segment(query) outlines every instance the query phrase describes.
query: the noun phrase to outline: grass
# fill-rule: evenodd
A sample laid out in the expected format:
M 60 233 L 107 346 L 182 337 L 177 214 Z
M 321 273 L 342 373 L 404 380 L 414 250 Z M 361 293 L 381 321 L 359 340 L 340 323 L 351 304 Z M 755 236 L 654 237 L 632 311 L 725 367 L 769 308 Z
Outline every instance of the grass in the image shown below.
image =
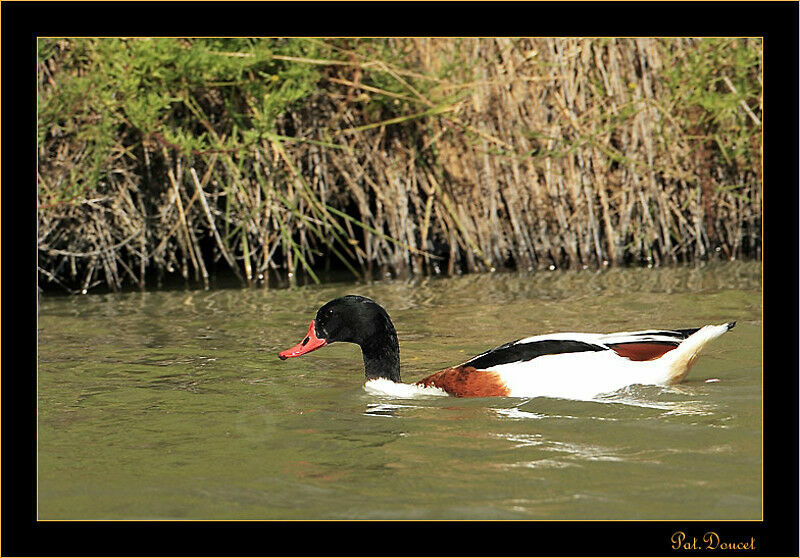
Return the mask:
M 679 262 L 719 258 L 761 257 L 761 41 L 757 39 L 138 39 L 40 39 L 38 53 L 38 198 L 40 283 L 78 292 L 102 285 L 114 290 L 177 276 L 206 286 L 219 270 L 230 270 L 246 285 L 271 275 L 318 280 L 320 270 L 338 266 L 361 278 L 376 274 L 477 272 L 507 267 L 528 269 Z

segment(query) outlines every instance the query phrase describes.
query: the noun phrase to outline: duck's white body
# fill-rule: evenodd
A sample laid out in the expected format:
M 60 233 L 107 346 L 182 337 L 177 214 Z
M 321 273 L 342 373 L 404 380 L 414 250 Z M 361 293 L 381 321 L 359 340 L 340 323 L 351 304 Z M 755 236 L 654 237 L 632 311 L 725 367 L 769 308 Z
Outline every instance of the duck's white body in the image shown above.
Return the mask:
M 453 384 L 447 382 L 447 377 L 456 375 L 492 378 L 496 389 L 511 397 L 550 397 L 574 399 L 589 399 L 601 394 L 613 392 L 630 385 L 641 384 L 669 385 L 682 381 L 705 345 L 730 329 L 734 324 L 704 326 L 696 330 L 681 330 L 677 331 L 651 330 L 605 334 L 583 333 L 563 333 L 535 336 L 513 342 L 478 356 L 457 367 L 436 374 L 418 383 L 430 387 L 439 387 L 453 394 Z M 554 351 L 564 347 L 570 348 L 570 352 L 556 352 L 552 354 L 537 354 L 533 358 L 488 365 L 494 353 L 513 351 L 523 354 L 542 342 L 549 342 Z M 590 350 L 580 350 L 584 343 Z

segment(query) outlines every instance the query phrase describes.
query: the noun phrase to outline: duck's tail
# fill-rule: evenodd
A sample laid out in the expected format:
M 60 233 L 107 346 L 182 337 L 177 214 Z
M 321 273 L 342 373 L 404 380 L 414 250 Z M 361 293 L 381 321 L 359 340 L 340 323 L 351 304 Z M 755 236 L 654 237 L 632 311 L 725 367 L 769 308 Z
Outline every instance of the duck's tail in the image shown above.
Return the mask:
M 665 365 L 666 375 L 663 383 L 670 384 L 679 383 L 686 377 L 695 361 L 706 344 L 720 336 L 734 327 L 736 323 L 735 321 L 719 325 L 708 325 L 701 328 L 682 342 L 678 347 L 666 353 L 657 360 Z

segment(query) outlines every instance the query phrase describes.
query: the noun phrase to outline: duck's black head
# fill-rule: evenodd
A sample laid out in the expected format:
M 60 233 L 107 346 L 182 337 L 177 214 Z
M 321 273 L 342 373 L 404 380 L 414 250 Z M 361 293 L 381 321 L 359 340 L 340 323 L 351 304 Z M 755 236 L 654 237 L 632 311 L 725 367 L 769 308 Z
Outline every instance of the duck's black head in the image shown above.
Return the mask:
M 308 335 L 297 345 L 278 354 L 281 359 L 300 356 L 337 341 L 355 343 L 361 347 L 367 379 L 384 378 L 399 382 L 399 347 L 395 330 L 387 312 L 379 305 L 368 298 L 356 295 L 348 295 L 330 301 L 320 308 L 309 326 Z

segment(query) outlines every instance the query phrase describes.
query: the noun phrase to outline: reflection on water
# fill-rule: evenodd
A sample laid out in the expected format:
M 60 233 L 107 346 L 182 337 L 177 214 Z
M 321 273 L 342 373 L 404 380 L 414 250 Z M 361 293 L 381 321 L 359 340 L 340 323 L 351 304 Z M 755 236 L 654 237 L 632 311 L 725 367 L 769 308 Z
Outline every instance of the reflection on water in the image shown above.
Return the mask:
M 607 404 L 626 405 L 648 409 L 664 410 L 659 416 L 704 415 L 713 415 L 716 407 L 713 403 L 691 399 L 679 399 L 682 397 L 690 397 L 694 394 L 691 389 L 680 386 L 669 386 L 635 385 L 621 389 L 614 393 L 604 394 L 588 401 Z M 569 416 L 558 414 L 553 415 L 533 412 L 521 409 L 520 406 L 531 406 L 531 402 L 537 399 L 523 399 L 518 406 L 491 409 L 497 416 L 513 420 L 539 420 L 551 418 L 562 419 L 567 418 L 601 420 L 617 420 L 612 417 L 600 416 Z M 397 417 L 399 409 L 412 409 L 417 407 L 412 404 L 378 403 L 368 403 L 364 415 Z M 417 386 L 405 385 L 412 390 L 401 389 L 393 396 L 405 400 L 424 399 L 429 395 L 422 391 L 412 391 Z M 367 393 L 387 397 L 387 392 L 366 389 Z M 677 396 L 679 400 L 664 400 L 665 396 Z M 510 397 L 503 400 L 512 400 Z
M 282 290 L 246 289 L 133 293 L 41 299 L 38 324 L 38 507 L 40 519 L 202 518 L 227 519 L 760 519 L 761 510 L 761 271 L 758 263 L 733 262 L 700 267 L 492 274 L 356 284 L 342 283 Z M 338 343 L 288 363 L 277 360 L 276 352 L 296 343 L 321 303 L 350 292 L 377 299 L 391 313 L 400 337 L 402 378 L 409 383 L 509 340 L 552 331 L 620 331 L 659 327 L 685 327 L 739 320 L 736 328 L 707 347 L 684 384 L 669 387 L 634 386 L 584 402 L 546 397 L 469 399 L 365 391 L 362 359 L 356 347 Z
M 680 399 L 681 396 L 692 396 L 692 390 L 676 386 L 631 386 L 612 394 L 595 398 L 595 401 L 606 403 L 628 405 L 645 408 L 662 410 L 667 411 L 660 416 L 701 415 L 712 415 L 716 404 L 699 400 L 690 400 Z M 680 400 L 662 400 L 666 397 L 673 396 Z
M 548 418 L 548 415 L 524 411 L 515 406 L 511 408 L 492 409 L 497 415 L 514 420 L 537 419 L 543 419 Z M 558 415 L 552 418 L 571 418 L 560 415 Z
M 365 416 L 394 417 L 398 417 L 397 411 L 400 409 L 414 407 L 411 405 L 405 405 L 382 403 L 369 403 L 364 413 Z

